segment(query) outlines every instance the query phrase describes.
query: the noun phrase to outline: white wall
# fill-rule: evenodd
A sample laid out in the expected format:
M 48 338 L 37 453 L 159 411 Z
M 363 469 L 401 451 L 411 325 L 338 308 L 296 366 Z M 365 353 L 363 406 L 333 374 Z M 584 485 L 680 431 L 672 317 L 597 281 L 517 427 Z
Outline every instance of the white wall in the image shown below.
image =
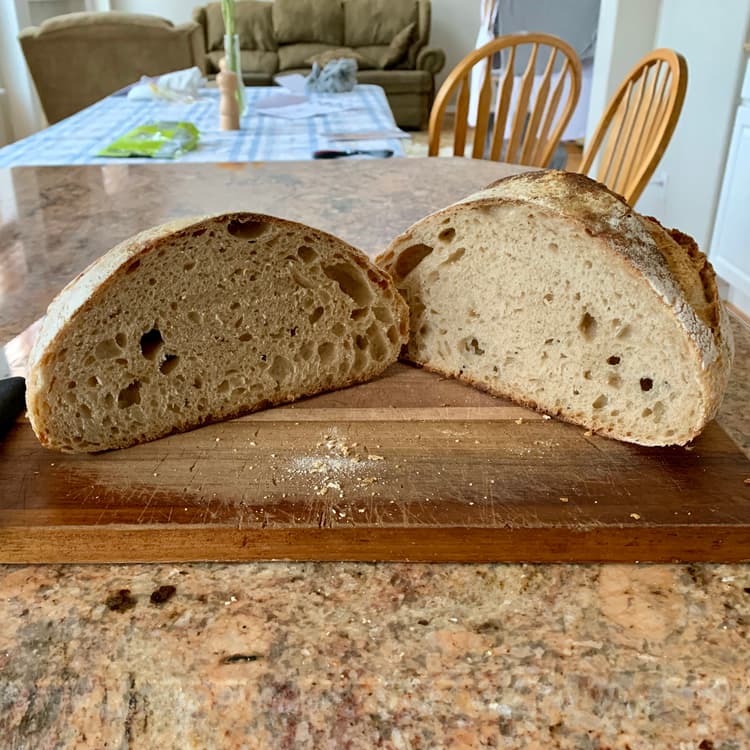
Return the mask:
M 667 177 L 663 220 L 665 224 L 677 227 L 695 237 L 700 247 L 708 249 L 732 126 L 739 97 L 744 61 L 743 44 L 747 37 L 750 23 L 750 0 L 723 0 L 716 2 L 701 0 L 662 0 L 662 9 L 655 45 L 675 49 L 685 56 L 688 64 L 688 89 L 681 116 L 673 137 L 659 167 Z
M 37 95 L 30 78 L 17 36 L 20 25 L 15 4 L 9 0 L 0 0 L 0 76 L 7 91 L 6 102 L 9 113 L 9 140 L 22 138 L 37 131 L 44 123 Z
M 432 0 L 432 21 L 430 39 L 430 45 L 444 50 L 446 57 L 446 63 L 444 68 L 436 78 L 436 91 L 452 68 L 467 54 L 474 49 L 480 21 L 481 0 Z
M 639 58 L 654 48 L 662 0 L 601 0 L 587 129 L 587 141 L 591 136 L 609 101 L 622 81 Z
M 706 250 L 711 234 L 731 128 L 738 99 L 743 60 L 743 43 L 747 37 L 750 20 L 750 0 L 723 0 L 716 2 L 701 0 L 602 0 L 588 130 L 590 137 L 609 99 L 629 70 L 646 51 L 660 47 L 674 48 L 686 58 L 688 66 L 687 94 L 675 133 L 652 179 L 637 204 L 638 210 L 658 217 L 665 225 L 674 226 L 694 236 L 700 246 Z
M 192 20 L 192 11 L 194 7 L 207 4 L 208 0 L 155 0 L 109 0 L 109 6 L 111 10 L 146 14 L 160 16 L 178 24 Z

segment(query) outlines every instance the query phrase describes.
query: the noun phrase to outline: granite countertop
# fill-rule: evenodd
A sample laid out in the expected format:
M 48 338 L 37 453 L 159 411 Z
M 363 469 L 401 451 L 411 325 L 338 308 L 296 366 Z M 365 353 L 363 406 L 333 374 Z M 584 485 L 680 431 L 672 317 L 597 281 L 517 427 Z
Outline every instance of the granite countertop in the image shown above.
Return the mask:
M 0 566 L 0 748 L 390 748 L 515 748 L 737 750 L 750 746 L 750 568 L 746 565 L 506 565 L 302 563 L 277 562 L 245 564 L 58 565 Z M 6 285 L 0 300 L 0 333 L 6 342 L 39 316 L 53 292 L 103 250 L 139 228 L 178 214 L 248 205 L 333 229 L 337 202 L 347 205 L 348 220 L 337 232 L 373 253 L 379 250 L 385 211 L 398 232 L 434 204 L 435 208 L 497 177 L 499 165 L 433 160 L 428 166 L 357 167 L 356 179 L 366 191 L 387 178 L 394 200 L 360 207 L 331 187 L 351 180 L 354 173 L 327 164 L 315 177 L 294 167 L 271 173 L 267 165 L 189 170 L 124 167 L 0 172 L 0 277 Z M 733 316 L 737 358 L 719 422 L 750 457 L 750 328 Z M 328 191 L 330 209 L 295 211 L 292 196 L 304 190 Z

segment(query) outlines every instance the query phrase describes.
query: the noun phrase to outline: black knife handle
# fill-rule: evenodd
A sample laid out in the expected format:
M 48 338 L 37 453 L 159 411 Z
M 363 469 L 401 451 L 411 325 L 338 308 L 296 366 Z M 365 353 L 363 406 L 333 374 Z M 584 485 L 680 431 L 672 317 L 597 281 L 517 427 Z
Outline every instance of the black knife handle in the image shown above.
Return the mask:
M 4 436 L 5 434 L 16 421 L 18 416 L 23 412 L 26 406 L 25 399 L 25 379 L 22 377 L 12 377 L 0 380 L 0 437 Z

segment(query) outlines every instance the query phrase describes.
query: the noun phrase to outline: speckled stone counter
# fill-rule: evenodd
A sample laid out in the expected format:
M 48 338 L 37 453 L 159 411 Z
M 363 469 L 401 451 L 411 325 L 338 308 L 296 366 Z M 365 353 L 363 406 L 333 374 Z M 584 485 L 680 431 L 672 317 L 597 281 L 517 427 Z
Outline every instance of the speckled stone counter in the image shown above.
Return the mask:
M 0 566 L 0 748 L 420 748 L 514 748 L 740 750 L 750 746 L 750 565 L 586 566 L 256 563 L 252 564 Z M 508 172 L 503 165 L 445 160 L 368 164 L 284 165 L 36 169 L 0 172 L 0 340 L 7 341 L 37 318 L 58 288 L 101 252 L 133 231 L 172 216 L 241 207 L 273 212 L 332 230 L 374 254 L 387 232 L 398 232 L 419 216 Z M 750 456 L 750 329 L 733 318 L 738 357 L 719 421 Z M 353 205 L 352 190 L 381 185 L 388 180 L 390 200 Z M 316 209 L 296 210 L 293 197 L 310 190 L 320 198 Z

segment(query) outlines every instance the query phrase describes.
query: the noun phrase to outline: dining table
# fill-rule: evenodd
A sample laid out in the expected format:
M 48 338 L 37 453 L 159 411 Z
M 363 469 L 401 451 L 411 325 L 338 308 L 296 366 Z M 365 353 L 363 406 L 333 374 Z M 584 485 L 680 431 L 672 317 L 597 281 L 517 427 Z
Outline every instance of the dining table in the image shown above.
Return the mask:
M 410 136 L 398 128 L 382 86 L 358 83 L 350 92 L 294 94 L 280 86 L 249 86 L 244 89 L 245 107 L 237 130 L 221 130 L 219 115 L 220 91 L 215 87 L 201 87 L 194 96 L 173 97 L 129 98 L 132 87 L 127 87 L 50 126 L 0 149 L 0 167 L 122 163 L 124 157 L 100 156 L 105 148 L 137 127 L 161 123 L 192 123 L 200 133 L 197 147 L 173 157 L 127 156 L 127 163 L 164 163 L 235 162 L 312 159 L 315 152 L 322 150 L 361 150 L 390 151 L 392 156 L 404 156 L 403 142 Z
M 87 558 L 85 544 L 54 549 L 49 537 L 27 538 L 0 525 L 0 748 L 423 748 L 564 748 L 572 750 L 739 750 L 750 745 L 750 549 L 726 563 L 719 552 L 654 564 L 643 562 L 524 562 L 524 553 L 485 555 L 484 562 L 427 561 L 306 554 L 305 559 L 262 554 L 252 561 L 208 547 L 191 558 L 152 548 L 147 562 L 128 538 L 109 556 L 103 547 Z M 58 290 L 109 249 L 144 228 L 184 216 L 239 210 L 278 215 L 332 232 L 373 258 L 414 221 L 524 167 L 462 158 L 145 164 L 128 162 L 0 168 L 0 340 L 12 373 L 22 375 L 40 318 Z M 36 446 L 23 414 L 0 444 L 0 492 L 5 520 L 26 507 L 41 510 L 54 482 L 69 482 L 76 472 L 66 457 Z M 736 468 L 750 462 L 750 325 L 731 313 L 736 362 L 714 429 Z M 233 473 L 245 458 L 222 454 L 222 429 L 272 429 L 243 419 L 189 433 L 206 436 L 203 457 L 207 472 L 221 454 L 218 473 Z M 569 435 L 595 459 L 613 442 L 552 421 L 555 435 Z M 458 426 L 491 397 L 455 383 L 467 401 L 451 419 Z M 473 435 L 446 433 L 446 456 L 479 450 Z M 530 412 L 509 405 L 508 428 L 543 429 Z M 167 471 L 168 462 L 120 491 L 131 498 Z M 100 456 L 108 467 L 127 466 L 138 447 Z M 287 411 L 283 429 L 310 429 L 304 413 Z M 378 405 L 392 411 L 384 430 L 408 413 L 408 403 Z M 61 496 L 60 514 L 79 512 L 81 496 Z M 115 505 L 91 493 L 85 497 L 105 518 Z M 439 376 L 413 370 L 420 383 L 449 388 Z M 750 504 L 750 486 L 738 487 L 735 511 Z M 403 449 L 412 459 L 425 450 L 415 442 Z M 618 455 L 644 456 L 634 447 L 617 447 Z M 173 436 L 152 445 L 179 445 L 184 436 Z M 396 365 L 405 379 L 412 368 Z M 221 496 L 210 506 L 220 514 Z

